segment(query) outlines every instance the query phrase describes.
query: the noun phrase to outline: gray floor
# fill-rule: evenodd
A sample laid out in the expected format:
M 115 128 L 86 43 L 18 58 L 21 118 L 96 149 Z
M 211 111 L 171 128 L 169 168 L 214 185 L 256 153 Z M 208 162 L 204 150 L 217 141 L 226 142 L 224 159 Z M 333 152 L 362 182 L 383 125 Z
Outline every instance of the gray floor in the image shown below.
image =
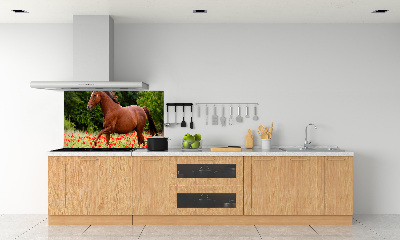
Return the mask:
M 358 239 L 362 240 L 379 239 L 400 239 L 400 215 L 354 215 L 352 226 L 341 226 L 301 225 L 291 226 L 287 225 L 271 226 L 266 225 L 210 226 L 157 226 L 153 225 L 139 226 L 91 226 L 87 225 L 75 226 L 48 226 L 47 215 L 4 215 L 0 214 L 0 240 L 15 239 L 24 239 L 87 240 L 109 240 L 119 239 L 123 240 L 134 239 L 176 239 L 180 240 L 187 239 L 208 239 L 212 240 L 245 239 L 253 240 L 260 239 L 268 240 L 272 239 L 293 240 L 339 240 Z

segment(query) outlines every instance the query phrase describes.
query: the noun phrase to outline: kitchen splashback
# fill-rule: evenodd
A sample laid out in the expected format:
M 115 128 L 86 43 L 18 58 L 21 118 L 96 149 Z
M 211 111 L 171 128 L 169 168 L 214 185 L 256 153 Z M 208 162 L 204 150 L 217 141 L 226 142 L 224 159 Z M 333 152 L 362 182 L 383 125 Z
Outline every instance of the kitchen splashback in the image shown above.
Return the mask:
M 147 148 L 147 137 L 155 135 L 163 135 L 164 92 L 159 91 L 64 91 L 64 148 Z

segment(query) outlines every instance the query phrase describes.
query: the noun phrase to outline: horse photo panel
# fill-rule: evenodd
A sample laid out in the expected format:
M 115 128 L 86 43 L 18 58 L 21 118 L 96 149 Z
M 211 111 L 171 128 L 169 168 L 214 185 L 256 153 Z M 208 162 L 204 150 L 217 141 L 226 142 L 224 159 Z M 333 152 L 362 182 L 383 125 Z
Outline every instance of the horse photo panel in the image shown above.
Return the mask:
M 147 137 L 163 135 L 164 91 L 64 91 L 64 148 L 147 148 Z

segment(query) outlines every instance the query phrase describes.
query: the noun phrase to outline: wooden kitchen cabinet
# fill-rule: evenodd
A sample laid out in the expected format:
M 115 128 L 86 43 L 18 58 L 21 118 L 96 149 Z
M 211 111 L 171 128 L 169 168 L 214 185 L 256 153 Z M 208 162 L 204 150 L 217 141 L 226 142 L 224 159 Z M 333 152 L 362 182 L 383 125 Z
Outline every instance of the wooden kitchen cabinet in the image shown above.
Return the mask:
M 353 157 L 321 157 L 325 162 L 325 192 L 324 196 L 325 198 L 325 215 L 353 215 Z
M 132 162 L 130 157 L 97 157 L 64 157 L 65 165 L 65 189 L 66 193 L 65 200 L 65 215 L 132 215 Z
M 322 215 L 324 211 L 324 186 L 323 167 L 324 161 L 316 157 L 251 157 L 251 172 L 252 176 L 251 181 L 251 215 Z
M 49 157 L 48 164 L 48 215 L 65 215 L 66 205 L 66 164 L 64 160 L 65 157 Z
M 169 157 L 132 157 L 134 164 L 134 169 L 133 173 L 134 179 L 134 200 L 132 204 L 133 208 L 133 215 L 168 215 L 171 207 L 169 200 L 169 179 L 170 175 L 169 168 Z

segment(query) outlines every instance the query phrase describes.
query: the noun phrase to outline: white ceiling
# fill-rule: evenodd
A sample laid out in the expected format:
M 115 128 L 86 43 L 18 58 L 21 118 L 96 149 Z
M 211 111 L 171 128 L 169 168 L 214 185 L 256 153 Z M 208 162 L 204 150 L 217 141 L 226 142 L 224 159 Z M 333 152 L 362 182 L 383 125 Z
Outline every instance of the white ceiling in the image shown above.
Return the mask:
M 400 23 L 400 0 L 0 0 L 0 23 L 72 23 L 73 15 L 111 15 L 117 23 Z M 208 14 L 194 14 L 193 9 L 208 9 Z M 382 14 L 372 14 L 371 12 L 377 9 L 388 9 L 389 12 Z M 21 9 L 29 11 L 29 14 L 21 13 L 17 14 L 12 12 L 11 9 Z

